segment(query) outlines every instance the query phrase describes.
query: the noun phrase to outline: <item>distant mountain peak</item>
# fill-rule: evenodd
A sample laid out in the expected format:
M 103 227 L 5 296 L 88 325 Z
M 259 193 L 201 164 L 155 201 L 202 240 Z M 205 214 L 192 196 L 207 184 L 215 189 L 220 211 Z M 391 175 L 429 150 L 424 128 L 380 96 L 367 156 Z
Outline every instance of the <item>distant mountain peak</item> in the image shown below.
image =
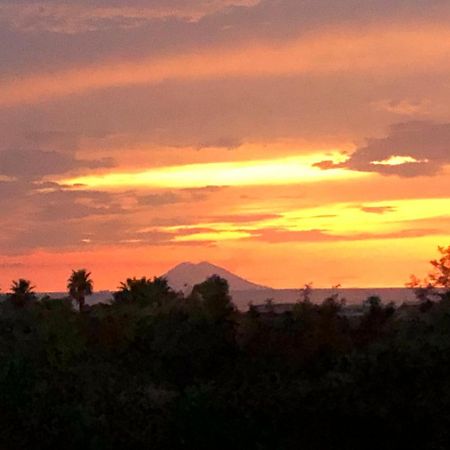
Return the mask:
M 267 289 L 267 287 L 253 283 L 223 268 L 206 261 L 202 261 L 198 263 L 188 262 L 183 262 L 177 265 L 166 273 L 163 277 L 166 277 L 171 287 L 176 290 L 189 291 L 195 285 L 204 281 L 209 277 L 213 275 L 217 275 L 227 280 L 232 291 L 245 290 L 256 290 Z

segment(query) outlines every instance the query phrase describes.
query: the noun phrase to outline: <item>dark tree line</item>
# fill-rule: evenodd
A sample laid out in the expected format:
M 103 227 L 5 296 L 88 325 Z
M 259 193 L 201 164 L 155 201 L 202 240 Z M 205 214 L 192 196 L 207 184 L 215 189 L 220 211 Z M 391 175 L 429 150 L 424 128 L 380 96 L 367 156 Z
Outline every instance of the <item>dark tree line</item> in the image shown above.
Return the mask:
M 364 315 L 356 317 L 343 314 L 342 303 L 336 294 L 319 305 L 311 303 L 305 292 L 292 310 L 279 314 L 267 307 L 263 312 L 252 306 L 245 314 L 234 309 L 226 280 L 215 276 L 198 285 L 186 296 L 171 290 L 164 278 L 131 278 L 122 283 L 111 304 L 86 307 L 84 299 L 94 289 L 89 272 L 73 272 L 67 287 L 79 310 L 74 309 L 70 299 L 37 299 L 30 283 L 23 279 L 14 283 L 8 299 L 0 305 L 0 449 L 205 449 L 304 450 L 401 449 L 447 449 L 450 436 L 450 248 L 441 250 L 441 259 L 432 262 L 434 270 L 425 281 L 413 283 L 421 302 L 418 306 L 393 307 L 376 298 L 367 299 Z

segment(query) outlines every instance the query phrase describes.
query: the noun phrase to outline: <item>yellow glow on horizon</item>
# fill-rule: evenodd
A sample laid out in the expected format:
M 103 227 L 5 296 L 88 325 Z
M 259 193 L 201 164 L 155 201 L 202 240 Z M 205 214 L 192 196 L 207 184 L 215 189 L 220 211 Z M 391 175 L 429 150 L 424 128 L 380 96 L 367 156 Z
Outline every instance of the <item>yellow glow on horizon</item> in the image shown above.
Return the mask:
M 94 188 L 119 188 L 124 187 L 147 188 L 195 188 L 215 185 L 220 186 L 282 185 L 336 179 L 360 178 L 370 176 L 370 174 L 337 168 L 338 169 L 322 170 L 312 165 L 326 158 L 330 159 L 329 155 L 325 155 L 315 155 L 290 157 L 268 160 L 225 162 L 197 164 L 156 168 L 134 173 L 110 173 L 102 175 L 85 176 L 61 181 L 67 185 Z M 336 162 L 340 162 L 344 157 L 336 152 L 331 158 Z

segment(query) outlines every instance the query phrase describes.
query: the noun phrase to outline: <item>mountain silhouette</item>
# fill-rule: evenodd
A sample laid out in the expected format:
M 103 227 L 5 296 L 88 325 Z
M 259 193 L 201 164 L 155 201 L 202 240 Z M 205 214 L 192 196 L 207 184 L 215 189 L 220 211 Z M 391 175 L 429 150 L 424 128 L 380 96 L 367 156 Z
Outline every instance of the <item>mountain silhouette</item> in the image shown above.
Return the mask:
M 201 262 L 197 264 L 189 262 L 185 262 L 176 266 L 163 275 L 168 281 L 170 286 L 174 289 L 186 292 L 191 290 L 193 286 L 204 281 L 204 280 L 213 275 L 217 275 L 227 280 L 232 291 L 247 290 L 261 290 L 268 289 L 267 287 L 250 282 L 241 277 L 238 276 L 225 269 L 207 262 Z

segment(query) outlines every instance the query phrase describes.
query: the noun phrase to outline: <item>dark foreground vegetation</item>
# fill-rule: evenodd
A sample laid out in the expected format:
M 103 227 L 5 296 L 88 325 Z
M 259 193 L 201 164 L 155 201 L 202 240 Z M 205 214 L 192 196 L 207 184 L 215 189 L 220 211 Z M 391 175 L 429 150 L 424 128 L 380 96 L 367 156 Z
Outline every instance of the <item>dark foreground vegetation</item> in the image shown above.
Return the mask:
M 434 271 L 425 282 L 411 281 L 421 301 L 417 306 L 394 308 L 373 297 L 367 301 L 365 314 L 357 318 L 342 314 L 342 303 L 337 296 L 327 299 L 320 305 L 309 303 L 307 288 L 291 313 L 275 314 L 269 306 L 262 314 L 255 307 L 241 314 L 233 308 L 225 279 L 213 277 L 198 285 L 188 297 L 171 291 L 164 279 L 131 279 L 122 284 L 111 305 L 84 306 L 84 296 L 93 291 L 89 272 L 73 272 L 67 288 L 81 309 L 81 313 L 73 308 L 71 300 L 36 299 L 28 281 L 20 280 L 13 285 L 11 294 L 0 307 L 0 449 L 239 449 L 252 450 L 405 449 L 448 449 L 450 440 L 450 248 L 442 250 L 442 259 L 433 262 Z

